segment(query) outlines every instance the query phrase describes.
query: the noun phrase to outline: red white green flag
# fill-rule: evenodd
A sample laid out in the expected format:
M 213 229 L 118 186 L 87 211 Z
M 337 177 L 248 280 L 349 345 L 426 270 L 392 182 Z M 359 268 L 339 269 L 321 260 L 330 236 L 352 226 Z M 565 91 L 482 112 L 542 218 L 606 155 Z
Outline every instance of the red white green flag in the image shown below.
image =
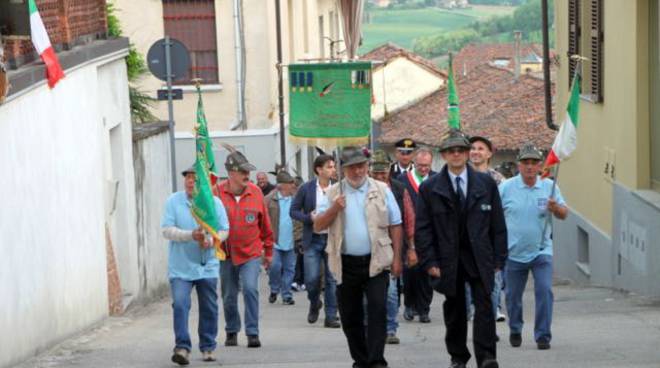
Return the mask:
M 543 177 L 549 176 L 552 167 L 569 158 L 577 146 L 577 129 L 579 120 L 580 86 L 581 76 L 578 72 L 574 79 L 565 120 L 562 124 L 553 144 L 552 148 L 547 157 L 544 166 L 543 173 Z
M 56 54 L 52 46 L 47 32 L 35 2 L 35 0 L 28 0 L 28 5 L 30 17 L 31 39 L 34 46 L 46 66 L 46 73 L 49 87 L 53 88 L 59 80 L 63 78 L 64 74 Z

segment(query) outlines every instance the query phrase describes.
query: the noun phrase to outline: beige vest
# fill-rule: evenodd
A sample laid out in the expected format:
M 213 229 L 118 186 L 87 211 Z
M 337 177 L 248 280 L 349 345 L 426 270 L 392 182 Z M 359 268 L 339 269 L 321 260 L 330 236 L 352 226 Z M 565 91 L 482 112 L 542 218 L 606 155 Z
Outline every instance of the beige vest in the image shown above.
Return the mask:
M 368 190 L 366 195 L 365 208 L 369 235 L 371 243 L 371 257 L 369 269 L 370 277 L 376 276 L 384 270 L 389 269 L 393 261 L 393 253 L 392 242 L 389 235 L 389 217 L 386 202 L 386 196 L 387 184 L 368 178 Z M 344 211 L 340 211 L 329 227 L 326 251 L 328 255 L 328 266 L 339 286 L 342 282 L 342 266 L 341 257 L 343 246 L 344 223 L 345 219 Z M 332 203 L 339 194 L 339 184 L 335 184 L 327 190 L 328 203 Z

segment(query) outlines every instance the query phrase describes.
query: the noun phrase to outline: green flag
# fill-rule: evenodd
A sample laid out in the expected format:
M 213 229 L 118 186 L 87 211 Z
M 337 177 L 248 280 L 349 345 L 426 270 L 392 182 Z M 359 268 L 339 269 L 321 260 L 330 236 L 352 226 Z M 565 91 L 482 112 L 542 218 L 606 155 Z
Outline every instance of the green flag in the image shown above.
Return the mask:
M 458 92 L 455 83 L 453 73 L 453 59 L 450 53 L 449 60 L 448 75 L 447 86 L 448 96 L 447 121 L 450 128 L 456 129 L 460 129 L 461 125 L 460 122 L 460 118 L 459 101 Z
M 212 186 L 216 184 L 217 178 L 217 168 L 215 162 L 212 143 L 209 137 L 207 122 L 205 115 L 204 110 L 200 86 L 197 86 L 198 98 L 197 111 L 196 115 L 197 123 L 197 134 L 200 140 L 202 138 L 205 148 L 204 155 L 207 163 Z

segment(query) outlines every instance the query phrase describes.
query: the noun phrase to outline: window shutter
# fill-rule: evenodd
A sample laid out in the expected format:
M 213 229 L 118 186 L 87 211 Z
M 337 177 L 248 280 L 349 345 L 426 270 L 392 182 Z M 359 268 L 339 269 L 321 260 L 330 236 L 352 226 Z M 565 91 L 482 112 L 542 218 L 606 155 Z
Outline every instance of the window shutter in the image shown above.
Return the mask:
M 568 5 L 568 18 L 569 22 L 568 37 L 568 50 L 567 54 L 569 61 L 569 90 L 571 87 L 577 63 L 577 61 L 570 58 L 572 55 L 579 54 L 580 28 L 580 0 L 569 0 Z
M 591 13 L 590 42 L 591 50 L 590 55 L 591 93 L 593 102 L 602 102 L 603 98 L 602 87 L 602 63 L 603 41 L 602 16 L 602 0 L 590 0 Z

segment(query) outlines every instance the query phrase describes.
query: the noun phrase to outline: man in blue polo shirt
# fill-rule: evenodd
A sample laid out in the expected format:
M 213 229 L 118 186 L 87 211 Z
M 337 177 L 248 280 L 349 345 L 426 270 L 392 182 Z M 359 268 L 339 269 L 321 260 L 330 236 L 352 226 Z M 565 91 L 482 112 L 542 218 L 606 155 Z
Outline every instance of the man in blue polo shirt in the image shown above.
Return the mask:
M 192 346 L 188 328 L 188 318 L 191 305 L 191 291 L 194 286 L 197 291 L 199 310 L 199 346 L 204 361 L 216 361 L 213 353 L 215 349 L 218 326 L 217 283 L 219 272 L 219 263 L 211 240 L 197 224 L 191 213 L 191 198 L 195 186 L 196 174 L 192 167 L 183 171 L 185 191 L 174 192 L 167 200 L 161 224 L 162 232 L 165 238 L 169 240 L 168 275 L 171 288 L 175 339 L 175 346 L 172 361 L 181 365 L 189 365 L 189 356 Z M 223 241 L 227 238 L 229 227 L 225 209 L 220 200 L 214 197 L 215 206 L 220 226 L 217 232 Z
M 535 316 L 534 336 L 538 349 L 545 350 L 550 349 L 552 315 L 553 309 L 552 277 L 553 271 L 552 258 L 553 254 L 552 241 L 552 225 L 550 215 L 563 221 L 569 213 L 558 186 L 553 192 L 553 181 L 539 176 L 542 166 L 543 155 L 534 145 L 528 144 L 521 148 L 518 157 L 519 174 L 501 184 L 499 188 L 502 200 L 507 228 L 509 253 L 505 268 L 506 280 L 506 304 L 509 317 L 510 342 L 513 347 L 519 347 L 522 342 L 521 334 L 523 326 L 522 298 L 530 270 L 534 278 L 535 300 L 536 309 Z

